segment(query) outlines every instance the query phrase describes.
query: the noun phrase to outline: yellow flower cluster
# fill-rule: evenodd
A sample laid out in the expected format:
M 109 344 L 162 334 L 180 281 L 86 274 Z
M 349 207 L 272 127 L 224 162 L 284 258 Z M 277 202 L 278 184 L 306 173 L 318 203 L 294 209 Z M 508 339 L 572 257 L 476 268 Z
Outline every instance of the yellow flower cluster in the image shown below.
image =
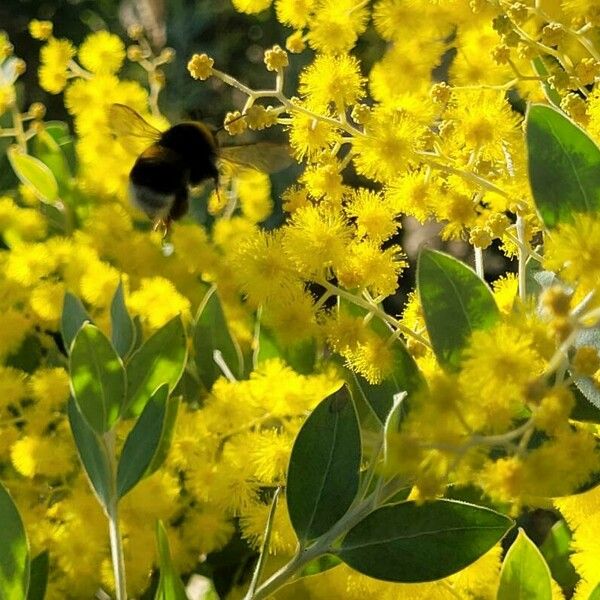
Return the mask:
M 543 100 L 545 92 L 600 140 L 600 94 L 593 87 L 600 70 L 593 32 L 600 21 L 595 2 L 494 2 L 483 0 L 233 0 L 238 11 L 255 14 L 272 6 L 279 23 L 293 29 L 284 46 L 292 54 L 314 49 L 314 59 L 300 73 L 294 98 L 283 94 L 291 57 L 280 45 L 265 51 L 265 66 L 275 80 L 273 90 L 254 90 L 217 69 L 207 54 L 193 55 L 187 66 L 194 79 L 218 78 L 247 95 L 247 103 L 224 118 L 230 135 L 281 125 L 288 133 L 292 156 L 303 168 L 298 180 L 282 194 L 285 224 L 268 231 L 260 226 L 274 211 L 270 178 L 260 172 L 222 170 L 221 189 L 207 200 L 215 224 L 206 229 L 188 219 L 173 226 L 168 248 L 126 203 L 128 172 L 141 148 L 113 138 L 108 108 L 116 102 L 131 107 L 160 130 L 169 126 L 157 104 L 165 79 L 159 67 L 173 58 L 169 51 L 152 56 L 138 30 L 129 33 L 136 44 L 127 48 L 117 36 L 103 31 L 90 34 L 80 47 L 53 36 L 51 23 L 34 21 L 29 30 L 41 45 L 40 86 L 50 93 L 64 93 L 65 106 L 74 119 L 78 168 L 54 205 L 41 206 L 28 188 L 0 198 L 0 416 L 0 464 L 3 476 L 25 518 L 34 552 L 49 548 L 52 564 L 49 598 L 91 597 L 99 586 L 112 587 L 105 521 L 78 466 L 65 415 L 68 384 L 59 333 L 62 301 L 67 290 L 80 297 L 93 320 L 108 334 L 110 301 L 120 280 L 125 284 L 127 306 L 148 335 L 179 313 L 188 325 L 209 284 L 216 284 L 232 331 L 248 357 L 255 348 L 254 326 L 256 317 L 285 352 L 313 344 L 333 350 L 371 384 L 381 383 L 395 367 L 395 344 L 404 341 L 427 381 L 400 432 L 391 437 L 385 472 L 401 473 L 415 484 L 412 497 L 420 501 L 442 494 L 447 484 L 478 484 L 491 499 L 517 509 L 576 491 L 600 468 L 596 427 L 569 420 L 575 403 L 566 372 L 568 367 L 598 383 L 599 354 L 587 346 L 566 357 L 578 326 L 581 309 L 596 309 L 600 282 L 598 217 L 582 215 L 544 235 L 543 259 L 533 245 L 543 240 L 528 181 L 519 100 Z M 166 466 L 124 498 L 121 508 L 130 594 L 142 593 L 155 560 L 151 523 L 158 517 L 167 523 L 176 567 L 181 573 L 193 568 L 200 556 L 222 548 L 234 533 L 234 521 L 254 549 L 261 544 L 272 490 L 283 484 L 293 439 L 310 409 L 340 385 L 339 376 L 325 365 L 313 375 L 298 375 L 279 358 L 259 363 L 247 380 L 218 380 L 210 391 L 185 397 Z M 397 239 L 403 216 L 441 221 L 443 239 L 468 241 L 478 252 L 496 241 L 508 258 L 539 260 L 573 289 L 546 291 L 538 309 L 526 301 L 523 278 L 509 275 L 494 282 L 494 295 L 502 317 L 493 328 L 473 333 L 456 372 L 443 371 L 432 353 L 418 297 L 412 294 L 402 316 L 387 315 L 381 302 L 395 293 L 407 262 Z M 411 586 L 378 583 L 342 567 L 291 587 L 281 597 L 494 598 L 498 587 L 498 547 L 463 572 L 441 582 Z M 14 80 L 0 82 L 0 112 L 10 109 L 15 121 L 11 135 L 25 152 L 37 129 L 23 130 L 23 121 L 40 122 L 42 110 L 21 114 L 15 108 Z M 593 528 L 583 528 L 576 501 L 559 504 L 577 529 L 578 567 L 592 581 Z M 276 516 L 270 550 L 279 555 L 291 555 L 296 544 L 283 498 Z M 148 70 L 148 88 L 118 76 L 126 58 Z M 366 58 L 358 42 L 364 34 L 381 38 L 382 55 Z M 9 41 L 0 38 L 0 62 L 18 75 Z

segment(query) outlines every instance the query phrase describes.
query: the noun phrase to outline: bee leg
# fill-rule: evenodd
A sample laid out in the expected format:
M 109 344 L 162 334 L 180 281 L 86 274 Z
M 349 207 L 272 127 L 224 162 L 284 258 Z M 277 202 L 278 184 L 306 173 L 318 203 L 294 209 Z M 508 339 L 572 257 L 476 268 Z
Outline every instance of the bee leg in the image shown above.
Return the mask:
M 169 216 L 161 219 L 156 220 L 153 225 L 153 231 L 162 231 L 162 238 L 164 241 L 167 237 L 170 231 L 171 220 Z

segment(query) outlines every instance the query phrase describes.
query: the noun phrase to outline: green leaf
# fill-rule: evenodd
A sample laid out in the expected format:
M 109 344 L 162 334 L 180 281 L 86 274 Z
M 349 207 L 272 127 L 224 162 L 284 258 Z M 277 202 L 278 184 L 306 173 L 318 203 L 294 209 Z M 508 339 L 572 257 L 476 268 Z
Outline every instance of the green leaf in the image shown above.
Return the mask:
M 27 592 L 30 576 L 30 569 L 29 546 L 24 526 L 18 510 L 6 488 L 0 482 L 0 597 L 4 600 L 21 600 L 27 597 Z
M 125 372 L 120 358 L 106 336 L 95 325 L 85 324 L 76 336 L 72 346 L 69 363 L 72 391 L 78 406 L 89 425 L 99 434 L 109 431 L 118 419 L 124 402 L 126 386 Z
M 262 324 L 258 318 L 255 325 L 255 333 L 253 343 L 254 350 L 252 358 L 252 365 L 246 367 L 256 369 L 259 364 L 267 360 L 274 358 L 280 358 L 284 361 L 297 372 L 303 374 L 310 374 L 314 372 L 317 352 L 317 345 L 314 338 L 306 339 L 292 345 L 283 345 L 277 339 L 276 335 Z
M 590 595 L 588 600 L 600 600 L 600 582 L 592 591 Z
M 594 379 L 588 376 L 581 375 L 574 372 L 570 371 L 571 376 L 577 388 L 581 393 L 596 409 L 600 409 L 600 390 Z M 579 348 L 583 346 L 593 347 L 600 354 L 600 328 L 595 327 L 588 329 L 583 329 L 578 333 L 574 344 L 575 348 Z
M 561 98 L 557 91 L 549 84 L 545 81 L 540 81 L 540 84 L 548 101 L 555 106 L 560 109 Z M 537 75 L 544 77 L 548 77 L 550 74 L 544 62 L 544 60 L 540 55 L 531 60 L 533 68 Z
M 571 222 L 575 213 L 600 211 L 600 150 L 594 141 L 579 127 L 562 113 L 552 107 L 534 104 L 530 107 L 526 120 L 526 134 L 530 185 L 537 209 L 545 226 L 551 229 L 562 223 Z
M 361 456 L 361 443 L 358 422 L 348 390 L 344 387 L 321 402 L 304 423 L 295 441 L 290 458 L 287 482 L 287 501 L 291 522 L 301 542 L 313 539 L 326 532 L 343 516 L 354 500 L 359 486 L 359 472 Z
M 128 416 L 137 416 L 143 411 L 144 407 L 156 389 L 164 383 L 168 384 L 170 392 L 175 388 L 184 370 L 187 356 L 187 348 L 185 332 L 181 318 L 177 316 L 167 323 L 150 337 L 131 357 L 127 365 L 128 397 L 124 413 Z
M 500 583 L 497 595 L 497 600 L 552 600 L 552 595 L 550 570 L 539 550 L 520 528 L 517 537 L 507 552 L 502 567 L 500 577 Z
M 67 291 L 64 297 L 61 321 L 61 333 L 66 351 L 69 352 L 73 341 L 77 333 L 86 322 L 93 323 L 81 301 L 78 297 Z
M 434 250 L 424 249 L 419 256 L 417 276 L 417 283 L 426 324 L 435 355 L 440 363 L 452 369 L 458 369 L 462 351 L 467 344 L 473 331 L 491 327 L 500 316 L 492 293 L 488 287 L 472 269 L 451 256 Z
M 171 558 L 167 534 L 163 522 L 158 520 L 156 530 L 156 535 L 159 559 L 160 578 L 155 600 L 187 600 L 187 596 L 182 582 L 174 568 Z
M 558 582 L 564 590 L 573 590 L 575 587 L 579 578 L 573 566 L 570 561 L 571 547 L 571 534 L 567 525 L 563 519 L 554 524 L 540 547 L 540 551 L 549 567 L 554 580 Z
M 163 420 L 163 425 L 158 446 L 154 455 L 146 472 L 146 476 L 151 475 L 161 467 L 166 459 L 172 440 L 180 402 L 179 397 L 169 396 L 166 407 L 166 413 Z
M 32 141 L 33 155 L 40 160 L 50 169 L 56 180 L 61 191 L 67 190 L 72 176 L 68 162 L 59 144 L 50 132 L 46 128 L 38 132 Z
M 111 334 L 112 342 L 114 347 L 122 358 L 126 358 L 132 350 L 134 346 L 136 338 L 136 331 L 135 326 L 127 309 L 125 302 L 124 291 L 122 281 L 120 281 L 112 300 L 111 305 L 111 320 L 112 330 Z
M 146 404 L 134 427 L 127 436 L 118 465 L 117 480 L 117 492 L 119 499 L 128 492 L 145 476 L 149 474 L 149 468 L 159 448 L 164 435 L 169 390 L 167 384 L 165 384 L 158 388 Z
M 593 403 L 575 386 L 570 387 L 575 399 L 575 404 L 569 416 L 570 419 L 598 424 L 600 424 L 600 407 Z
M 71 430 L 79 456 L 92 488 L 98 500 L 105 510 L 109 506 L 111 495 L 111 470 L 105 447 L 100 437 L 87 423 L 72 396 L 67 403 L 67 412 Z
M 48 551 L 44 551 L 36 556 L 31 562 L 30 579 L 27 596 L 27 600 L 44 600 L 47 585 L 49 570 L 49 555 Z
M 195 353 L 195 359 L 198 375 L 208 391 L 222 373 L 214 359 L 214 352 L 219 350 L 225 363 L 235 377 L 241 378 L 243 374 L 243 360 L 241 351 L 238 344 L 229 331 L 223 311 L 215 288 L 213 287 L 207 293 L 200 307 L 194 330 L 193 342 Z
M 58 184 L 52 172 L 47 165 L 38 159 L 24 153 L 14 146 L 8 149 L 7 154 L 8 158 L 15 173 L 21 182 L 33 191 L 33 192 L 42 202 L 51 203 L 58 201 Z
M 436 500 L 420 505 L 411 501 L 383 507 L 375 510 L 353 528 L 343 540 L 338 554 L 342 560 L 354 569 L 368 576 L 383 580 L 408 583 L 431 581 L 451 575 L 471 564 L 494 546 L 512 526 L 512 519 L 486 508 L 450 500 Z

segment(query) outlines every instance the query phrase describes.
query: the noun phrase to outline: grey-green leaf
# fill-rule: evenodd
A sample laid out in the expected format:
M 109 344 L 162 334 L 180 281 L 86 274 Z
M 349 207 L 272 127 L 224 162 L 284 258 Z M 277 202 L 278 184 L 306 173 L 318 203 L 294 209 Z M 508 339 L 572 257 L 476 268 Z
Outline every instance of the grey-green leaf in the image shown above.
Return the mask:
M 30 189 L 37 196 L 40 201 L 52 204 L 58 200 L 58 185 L 54 175 L 48 166 L 38 159 L 23 152 L 15 147 L 10 147 L 7 152 L 7 156 L 15 173 L 21 182 Z
M 71 178 L 71 171 L 66 157 L 61 147 L 51 132 L 44 128 L 33 138 L 33 155 L 40 160 L 50 169 L 56 180 L 61 191 L 66 191 Z
M 44 551 L 36 556 L 31 562 L 30 579 L 27 596 L 27 600 L 44 600 L 48 580 L 49 568 L 49 555 L 48 551 Z
M 69 352 L 72 343 L 77 333 L 86 322 L 92 323 L 92 320 L 87 312 L 80 299 L 72 293 L 67 292 L 64 297 L 62 314 L 61 319 L 61 333 L 66 351 Z
M 69 360 L 72 393 L 82 414 L 90 426 L 99 434 L 109 431 L 119 418 L 125 395 L 126 386 L 125 371 L 120 358 L 106 336 L 95 325 L 85 324 L 78 333 L 73 343 Z
M 343 540 L 338 554 L 342 560 L 355 570 L 377 579 L 407 583 L 433 581 L 455 573 L 472 563 L 492 548 L 512 526 L 511 519 L 487 508 L 450 500 L 436 500 L 420 505 L 410 501 L 382 507 L 373 512 L 351 529 Z
M 243 377 L 243 357 L 238 344 L 229 331 L 219 298 L 215 288 L 211 288 L 207 293 L 200 307 L 194 330 L 193 342 L 195 353 L 195 359 L 198 375 L 206 389 L 210 389 L 222 372 L 214 359 L 214 352 L 219 350 L 225 363 L 235 377 L 239 378 Z
M 497 595 L 497 600 L 552 600 L 552 594 L 550 570 L 538 548 L 526 535 L 520 528 L 517 537 L 507 552 L 501 569 L 499 589 Z
M 149 337 L 131 357 L 127 365 L 127 378 L 128 384 L 126 408 L 124 412 L 125 416 L 137 416 L 143 411 L 144 407 L 156 389 L 164 383 L 168 384 L 170 392 L 175 388 L 184 370 L 187 357 L 187 348 L 185 332 L 181 319 L 178 315 Z
M 600 212 L 600 149 L 592 139 L 578 126 L 561 112 L 549 106 L 535 104 L 530 107 L 527 115 L 526 134 L 530 184 L 536 207 L 545 226 L 551 229 L 562 223 L 572 221 L 574 213 L 591 212 Z
M 111 494 L 111 471 L 106 451 L 100 437 L 87 423 L 71 396 L 67 406 L 67 412 L 71 429 L 81 462 L 95 494 L 105 511 L 110 502 Z
M 348 390 L 344 387 L 321 402 L 304 423 L 295 441 L 290 458 L 287 482 L 287 501 L 291 522 L 300 540 L 305 541 L 316 538 L 330 529 L 345 513 L 353 502 L 359 487 L 359 472 L 361 456 L 361 444 L 358 422 Z
M 167 405 L 169 392 L 168 385 L 164 384 L 156 390 L 147 403 L 133 428 L 127 437 L 119 461 L 117 475 L 117 494 L 120 499 L 137 484 L 148 472 L 151 463 L 159 448 L 163 434 L 167 412 Z
M 490 327 L 499 319 L 499 311 L 489 288 L 472 269 L 449 255 L 429 249 L 422 249 L 419 258 L 417 276 L 417 284 L 429 337 L 439 363 L 451 369 L 458 369 L 461 358 L 461 354 L 473 331 Z
M 127 309 L 125 302 L 124 290 L 122 281 L 120 281 L 112 300 L 111 305 L 111 324 L 112 328 L 111 335 L 113 345 L 122 358 L 126 358 L 133 349 L 136 339 L 136 328 Z
M 170 552 L 167 534 L 163 522 L 158 520 L 156 530 L 156 535 L 159 559 L 160 578 L 157 591 L 155 596 L 155 600 L 188 600 L 183 584 L 173 565 Z
M 22 600 L 26 598 L 30 575 L 30 567 L 29 546 L 24 526 L 18 510 L 6 488 L 0 482 L 0 597 L 4 600 Z

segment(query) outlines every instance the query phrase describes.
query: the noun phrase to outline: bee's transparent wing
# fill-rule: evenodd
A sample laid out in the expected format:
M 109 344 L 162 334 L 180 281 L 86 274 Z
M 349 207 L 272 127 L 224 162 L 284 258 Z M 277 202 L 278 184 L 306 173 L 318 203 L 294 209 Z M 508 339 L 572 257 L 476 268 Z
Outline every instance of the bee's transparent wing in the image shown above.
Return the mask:
M 286 168 L 293 162 L 287 145 L 267 142 L 260 142 L 246 145 L 230 146 L 220 148 L 219 153 L 221 160 L 243 167 L 254 169 L 268 173 L 273 173 Z
M 121 104 L 112 104 L 109 110 L 109 121 L 111 129 L 121 143 L 126 149 L 135 154 L 139 154 L 150 145 L 158 140 L 162 132 L 150 124 L 140 115 L 136 111 L 125 105 Z

